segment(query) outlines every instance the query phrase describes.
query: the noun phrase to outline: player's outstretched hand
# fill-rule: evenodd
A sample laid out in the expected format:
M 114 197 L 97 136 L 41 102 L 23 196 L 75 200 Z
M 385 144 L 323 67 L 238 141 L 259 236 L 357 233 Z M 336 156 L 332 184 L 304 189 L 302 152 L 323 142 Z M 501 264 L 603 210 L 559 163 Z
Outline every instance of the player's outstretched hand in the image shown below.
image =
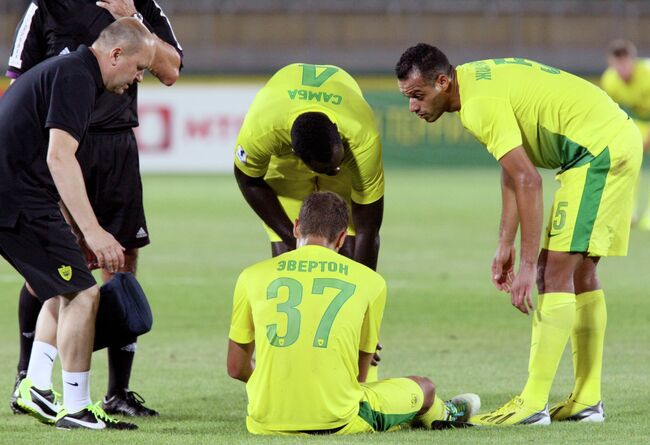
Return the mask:
M 133 0 L 106 0 L 102 1 L 96 1 L 96 5 L 110 12 L 112 16 L 116 19 L 126 17 L 130 17 L 137 12 L 137 9 L 135 8 Z
M 514 279 L 511 286 L 511 299 L 512 305 L 525 314 L 530 314 L 534 309 L 532 298 L 533 287 L 535 283 L 536 275 L 536 268 L 528 266 L 521 265 L 518 273 Z
M 514 245 L 502 245 L 501 242 L 498 246 L 493 259 L 492 266 L 492 281 L 497 289 L 501 291 L 508 292 L 510 291 L 514 276 L 514 266 L 516 255 L 516 251 Z
M 124 257 L 124 249 L 116 239 L 109 233 L 97 225 L 97 228 L 85 234 L 85 241 L 88 247 L 96 256 L 99 267 L 106 269 L 111 273 L 115 273 L 124 267 L 125 260 Z

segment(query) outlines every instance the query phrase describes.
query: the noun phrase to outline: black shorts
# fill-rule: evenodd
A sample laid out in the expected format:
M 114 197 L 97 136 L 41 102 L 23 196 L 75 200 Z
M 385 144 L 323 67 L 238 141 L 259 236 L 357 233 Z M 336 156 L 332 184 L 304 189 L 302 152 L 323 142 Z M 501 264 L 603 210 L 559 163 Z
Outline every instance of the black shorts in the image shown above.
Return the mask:
M 115 237 L 124 248 L 137 248 L 145 246 L 150 243 L 143 205 L 143 196 L 137 144 L 133 131 L 129 129 L 113 132 L 87 133 L 80 145 L 77 156 L 83 172 L 89 200 L 101 226 Z
M 96 282 L 88 268 L 71 229 L 59 211 L 54 211 L 50 214 L 36 217 L 31 217 L 21 214 L 14 228 L 0 228 L 0 254 L 21 274 L 34 290 L 39 299 L 44 301 L 55 296 L 79 292 L 94 286 Z

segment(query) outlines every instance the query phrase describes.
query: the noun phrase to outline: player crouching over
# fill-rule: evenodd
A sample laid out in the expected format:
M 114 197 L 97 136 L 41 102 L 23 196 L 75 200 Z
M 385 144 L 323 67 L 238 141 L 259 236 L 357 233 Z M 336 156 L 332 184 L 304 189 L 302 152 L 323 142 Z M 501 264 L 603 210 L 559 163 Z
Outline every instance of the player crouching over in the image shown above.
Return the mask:
M 227 365 L 229 375 L 246 383 L 248 398 L 247 428 L 253 434 L 347 434 L 393 430 L 405 425 L 433 428 L 462 424 L 480 408 L 480 398 L 474 394 L 465 394 L 446 401 L 437 396 L 434 384 L 426 377 L 411 376 L 364 383 L 377 342 L 386 298 L 386 281 L 373 270 L 338 253 L 345 240 L 349 217 L 346 203 L 333 192 L 316 192 L 304 201 L 294 227 L 297 249 L 248 267 L 240 275 L 235 287 Z M 341 266 L 330 268 L 308 266 L 325 262 Z M 257 361 L 252 359 L 257 346 Z

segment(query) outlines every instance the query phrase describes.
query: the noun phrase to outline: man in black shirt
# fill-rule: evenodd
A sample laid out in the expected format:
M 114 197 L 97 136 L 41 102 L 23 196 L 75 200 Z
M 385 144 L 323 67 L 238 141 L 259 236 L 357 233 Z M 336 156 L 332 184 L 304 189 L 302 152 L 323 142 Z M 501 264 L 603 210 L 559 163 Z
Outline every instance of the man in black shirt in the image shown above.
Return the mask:
M 19 385 L 18 405 L 45 423 L 55 423 L 58 428 L 135 429 L 135 425 L 111 419 L 98 405 L 91 404 L 89 379 L 95 320 L 99 297 L 99 290 L 70 228 L 59 209 L 60 204 L 66 209 L 100 266 L 114 273 L 124 266 L 124 247 L 100 226 L 89 202 L 81 170 L 75 154 L 87 130 L 96 101 L 103 89 L 120 94 L 142 79 L 143 71 L 149 68 L 155 53 L 155 39 L 137 19 L 125 18 L 108 26 L 90 48 L 83 45 L 69 55 L 47 60 L 25 73 L 5 94 L 0 103 L 0 253 L 26 280 L 44 303 L 35 333 L 34 355 L 46 356 L 50 369 L 29 366 L 27 377 Z M 51 386 L 51 367 L 58 351 L 61 357 L 63 384 L 63 409 Z
M 101 95 L 92 114 L 90 126 L 77 155 L 83 171 L 90 202 L 101 226 L 115 237 L 125 249 L 125 265 L 120 271 L 136 272 L 138 249 L 150 243 L 143 205 L 137 144 L 132 128 L 138 125 L 137 106 L 137 86 L 133 85 L 122 95 L 106 93 Z M 156 52 L 150 71 L 166 85 L 172 85 L 178 77 L 181 64 L 182 50 L 176 39 L 168 19 L 154 0 L 112 0 L 97 2 L 93 0 L 32 0 L 17 30 L 7 76 L 15 79 L 40 61 L 73 51 L 81 44 L 90 45 L 103 29 L 117 18 L 134 16 L 143 22 L 156 36 Z M 140 397 L 128 389 L 135 350 L 137 345 L 135 337 L 126 343 L 108 347 L 109 375 L 108 387 L 103 406 L 107 413 L 141 416 L 158 415 L 156 411 L 144 406 Z M 20 354 L 16 387 L 25 375 L 31 351 L 35 326 L 41 305 L 27 284 L 21 289 L 19 309 Z M 21 411 L 15 402 L 17 395 L 15 390 L 10 403 L 15 412 Z M 104 282 L 113 276 L 105 267 L 102 271 Z M 87 254 L 90 267 L 97 267 L 95 259 Z

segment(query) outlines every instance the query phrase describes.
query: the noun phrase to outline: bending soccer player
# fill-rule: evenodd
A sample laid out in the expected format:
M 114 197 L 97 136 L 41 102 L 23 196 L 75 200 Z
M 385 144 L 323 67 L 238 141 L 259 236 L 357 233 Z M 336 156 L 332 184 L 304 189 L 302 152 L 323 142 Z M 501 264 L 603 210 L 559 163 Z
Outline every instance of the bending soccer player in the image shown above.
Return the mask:
M 638 59 L 635 45 L 627 40 L 619 39 L 610 43 L 607 52 L 608 67 L 603 74 L 601 80 L 601 86 L 631 117 L 641 132 L 645 153 L 650 149 L 650 61 Z M 637 214 L 641 209 L 636 209 L 636 198 L 633 214 L 633 224 L 636 223 L 638 228 L 650 232 L 650 200 L 641 217 L 637 220 Z M 641 183 L 640 177 L 636 190 L 637 194 Z
M 484 425 L 546 424 L 553 420 L 603 421 L 605 416 L 601 399 L 601 374 L 604 336 L 607 317 L 604 294 L 597 276 L 597 266 L 601 257 L 627 254 L 634 189 L 641 165 L 642 143 L 638 130 L 631 120 L 603 91 L 589 82 L 555 68 L 522 58 L 503 58 L 472 62 L 454 68 L 440 50 L 427 44 L 418 44 L 404 52 L 395 68 L 400 90 L 409 100 L 409 110 L 428 122 L 434 122 L 445 112 L 458 112 L 462 123 L 501 164 L 502 212 L 498 244 L 492 265 L 492 279 L 496 288 L 510 293 L 512 304 L 524 314 L 534 314 L 528 380 L 522 393 L 494 412 L 472 418 L 471 422 Z M 575 384 L 571 395 L 549 411 L 547 403 L 550 389 L 562 354 L 570 337 L 574 355 Z M 560 170 L 556 177 L 560 183 L 544 234 L 544 247 L 539 250 L 543 213 L 541 178 L 535 167 Z M 519 268 L 515 271 L 515 235 L 521 228 Z M 537 309 L 533 309 L 532 292 L 536 281 L 539 295 Z
M 345 241 L 349 218 L 347 204 L 333 192 L 318 192 L 309 196 L 303 203 L 293 229 L 298 249 L 248 267 L 241 273 L 235 289 L 227 364 L 228 375 L 246 383 L 248 398 L 247 428 L 253 434 L 347 434 L 388 430 L 410 423 L 429 427 L 464 421 L 479 408 L 480 400 L 475 394 L 464 394 L 444 403 L 428 378 L 415 376 L 364 383 L 377 342 L 386 298 L 386 284 L 383 278 L 369 268 L 338 253 Z
M 319 190 L 333 191 L 345 199 L 351 208 L 352 220 L 341 253 L 371 268 L 376 269 L 379 246 L 379 232 L 383 215 L 384 179 L 380 140 L 373 113 L 355 80 L 341 68 L 329 65 L 293 64 L 281 69 L 272 77 L 256 96 L 247 114 L 239 134 L 235 155 L 235 177 L 246 200 L 264 223 L 271 242 L 272 254 L 276 256 L 297 247 L 292 228 L 303 200 L 313 192 Z
M 155 37 L 136 19 L 124 18 L 106 28 L 90 48 L 82 45 L 72 53 L 46 61 L 24 74 L 5 94 L 0 104 L 0 253 L 30 284 L 38 296 L 45 301 L 36 326 L 35 343 L 26 377 L 20 382 L 16 404 L 44 423 L 53 424 L 62 429 L 82 428 L 93 429 L 135 429 L 136 425 L 112 419 L 97 405 L 91 403 L 89 377 L 99 291 L 78 244 L 59 208 L 61 200 L 84 236 L 87 247 L 96 257 L 99 265 L 113 273 L 124 266 L 124 249 L 112 235 L 101 228 L 88 199 L 80 167 L 75 154 L 86 132 L 97 98 L 104 89 L 120 95 L 130 85 L 142 79 L 143 71 L 151 65 L 155 51 Z M 51 373 L 57 352 L 62 360 L 63 408 L 52 388 Z
M 133 84 L 121 95 L 104 92 L 97 101 L 87 133 L 77 154 L 83 172 L 89 199 L 100 225 L 115 237 L 125 249 L 125 265 L 118 271 L 136 273 L 139 249 L 150 243 L 144 210 L 137 144 L 133 130 L 138 124 L 137 99 L 137 85 Z M 174 35 L 170 22 L 158 4 L 152 0 L 119 0 L 95 1 L 61 0 L 54 2 L 42 0 L 32 0 L 18 26 L 6 76 L 15 80 L 41 61 L 73 51 L 81 44 L 91 45 L 105 27 L 122 17 L 135 17 L 155 34 L 156 51 L 150 70 L 163 84 L 172 85 L 178 77 L 181 64 L 182 50 Z M 132 416 L 147 416 L 158 415 L 157 411 L 144 406 L 144 400 L 129 388 L 132 367 L 137 346 L 137 338 L 133 337 L 121 344 L 108 347 L 108 385 L 103 407 L 108 413 Z M 34 331 L 41 304 L 27 283 L 21 290 L 19 307 L 20 353 L 15 389 L 25 375 L 32 347 Z M 18 394 L 15 390 L 10 404 L 15 413 L 22 412 L 15 401 Z M 113 275 L 109 270 L 102 269 L 103 281 L 109 280 Z M 92 267 L 97 267 L 95 259 L 88 255 Z

